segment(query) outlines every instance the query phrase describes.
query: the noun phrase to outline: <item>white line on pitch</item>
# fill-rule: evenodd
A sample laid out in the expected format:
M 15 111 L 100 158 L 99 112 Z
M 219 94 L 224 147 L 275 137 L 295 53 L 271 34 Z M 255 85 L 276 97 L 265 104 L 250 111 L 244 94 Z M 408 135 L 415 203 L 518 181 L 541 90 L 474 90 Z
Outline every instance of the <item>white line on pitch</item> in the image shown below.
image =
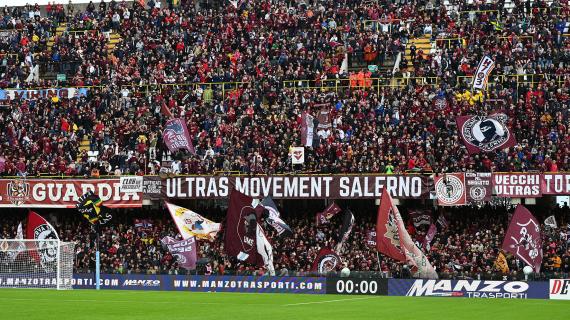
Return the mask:
M 320 301 L 306 302 L 298 303 L 286 304 L 283 306 L 293 306 L 302 305 L 319 304 L 337 302 L 348 301 L 363 300 L 372 299 L 377 297 L 360 297 L 358 298 L 339 299 L 331 300 Z

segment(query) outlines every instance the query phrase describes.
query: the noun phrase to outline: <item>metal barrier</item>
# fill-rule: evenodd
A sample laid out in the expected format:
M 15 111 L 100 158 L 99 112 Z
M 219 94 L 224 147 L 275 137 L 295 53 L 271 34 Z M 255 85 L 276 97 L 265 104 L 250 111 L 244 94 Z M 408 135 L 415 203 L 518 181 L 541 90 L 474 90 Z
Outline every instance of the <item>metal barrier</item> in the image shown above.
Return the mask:
M 441 77 L 401 77 L 395 78 L 381 77 L 379 78 L 364 78 L 364 86 L 361 80 L 351 84 L 350 78 L 315 80 L 285 80 L 281 82 L 281 88 L 288 90 L 315 90 L 324 92 L 331 91 L 338 93 L 343 90 L 375 89 L 379 94 L 382 88 L 402 88 L 411 85 L 419 85 L 436 87 L 440 85 Z M 120 89 L 126 88 L 135 94 L 143 94 L 162 93 L 171 94 L 193 92 L 197 90 L 202 90 L 202 98 L 208 100 L 212 99 L 217 95 L 225 98 L 231 91 L 249 88 L 254 82 L 212 82 L 210 83 L 188 83 L 166 84 L 148 84 L 144 85 L 134 84 L 120 84 L 116 86 Z M 488 90 L 493 88 L 497 84 L 505 83 L 510 80 L 517 82 L 517 88 L 521 85 L 530 85 L 534 86 L 544 81 L 555 81 L 559 86 L 563 86 L 566 80 L 570 78 L 570 74 L 515 74 L 509 75 L 498 74 L 490 76 Z M 473 76 L 457 76 L 456 79 L 458 84 L 468 86 L 472 83 Z M 52 68 L 62 67 L 61 64 L 74 65 L 78 61 L 56 62 L 44 62 Z M 22 88 L 5 88 L 4 90 L 29 90 L 52 88 L 51 86 L 33 87 Z M 107 86 L 101 85 L 94 86 L 65 86 L 79 88 L 100 89 Z

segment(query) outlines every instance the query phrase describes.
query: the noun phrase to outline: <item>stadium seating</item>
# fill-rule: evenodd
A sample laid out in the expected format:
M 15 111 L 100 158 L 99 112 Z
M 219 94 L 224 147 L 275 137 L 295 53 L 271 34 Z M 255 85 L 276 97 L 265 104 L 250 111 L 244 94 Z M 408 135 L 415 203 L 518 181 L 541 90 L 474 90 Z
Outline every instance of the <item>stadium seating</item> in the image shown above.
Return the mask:
M 0 95 L 0 176 L 99 176 L 133 174 L 206 174 L 224 172 L 267 174 L 296 172 L 317 173 L 366 173 L 500 171 L 514 172 L 525 171 L 553 172 L 570 170 L 570 41 L 568 4 L 557 1 L 438 1 L 250 1 L 200 8 L 192 0 L 160 7 L 152 0 L 145 4 L 114 1 L 82 10 L 60 5 L 40 10 L 34 7 L 4 8 L 0 15 L 0 92 L 57 88 L 86 88 L 86 95 L 52 97 L 48 95 L 27 99 Z M 498 235 L 503 235 L 507 217 L 485 208 L 463 220 L 450 215 L 451 227 L 434 241 L 428 255 L 442 277 L 468 277 L 482 273 L 493 279 Z M 151 230 L 136 230 L 131 221 L 103 228 L 103 267 L 106 272 L 182 273 L 170 254 L 163 250 L 157 240 L 176 233 L 172 225 L 157 217 Z M 454 116 L 487 113 L 504 110 L 519 144 L 482 155 L 469 155 L 460 139 Z M 318 248 L 330 241 L 333 228 L 318 230 L 299 219 L 290 221 L 296 235 L 277 246 L 276 267 L 280 273 L 308 272 Z M 365 246 L 366 231 L 373 227 L 371 222 L 356 226 L 347 265 L 351 268 L 405 278 L 402 265 L 388 259 L 379 262 Z M 306 150 L 305 165 L 292 166 L 289 147 L 301 145 L 301 119 L 304 111 L 315 115 L 322 110 L 330 112 L 331 128 L 318 131 L 314 146 Z M 170 153 L 162 141 L 162 132 L 169 114 L 186 120 L 197 154 Z M 58 227 L 66 239 L 79 242 L 76 270 L 93 270 L 93 249 L 85 223 L 67 219 Z M 258 273 L 220 254 L 220 241 L 199 248 L 215 273 L 233 272 Z M 569 274 L 570 253 L 559 229 L 544 246 L 550 257 L 560 256 L 564 263 L 556 268 L 545 258 L 544 272 Z M 497 61 L 484 96 L 469 87 L 480 59 L 487 54 Z M 522 267 L 510 257 L 511 276 L 516 279 Z M 414 230 L 413 238 L 421 242 L 426 230 Z M 13 237 L 16 230 L 4 228 L 3 237 Z

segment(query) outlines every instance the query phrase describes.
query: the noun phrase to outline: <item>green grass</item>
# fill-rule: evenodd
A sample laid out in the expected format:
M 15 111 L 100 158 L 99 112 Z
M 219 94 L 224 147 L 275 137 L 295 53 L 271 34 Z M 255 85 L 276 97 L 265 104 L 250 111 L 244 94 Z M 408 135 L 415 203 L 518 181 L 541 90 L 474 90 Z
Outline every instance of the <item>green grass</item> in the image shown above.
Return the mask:
M 284 319 L 288 320 L 305 319 L 423 319 L 499 319 L 568 319 L 570 308 L 570 301 L 445 298 L 437 297 L 425 298 L 325 295 L 210 293 L 170 292 L 72 290 L 68 291 L 25 289 L 1 289 L 0 294 L 0 319 L 71 319 L 75 320 L 84 319 L 169 319 L 226 319 L 230 320 L 247 319 L 261 319 L 265 320 Z

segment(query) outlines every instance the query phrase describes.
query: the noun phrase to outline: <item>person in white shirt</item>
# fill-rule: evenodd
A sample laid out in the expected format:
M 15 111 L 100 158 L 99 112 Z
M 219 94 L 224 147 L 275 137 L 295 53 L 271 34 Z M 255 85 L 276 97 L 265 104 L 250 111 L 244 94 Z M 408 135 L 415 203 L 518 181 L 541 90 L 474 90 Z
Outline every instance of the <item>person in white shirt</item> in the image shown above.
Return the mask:
M 181 171 L 181 162 L 180 160 L 176 160 L 171 163 L 171 169 L 172 173 L 177 174 L 179 174 Z

